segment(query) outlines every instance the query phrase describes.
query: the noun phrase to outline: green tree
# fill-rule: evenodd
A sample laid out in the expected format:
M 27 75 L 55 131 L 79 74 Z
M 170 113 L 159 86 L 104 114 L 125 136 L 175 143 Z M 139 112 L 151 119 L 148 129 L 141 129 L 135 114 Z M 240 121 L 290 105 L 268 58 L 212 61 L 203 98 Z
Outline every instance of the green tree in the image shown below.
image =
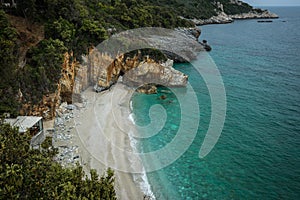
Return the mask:
M 0 81 L 0 113 L 7 112 L 16 115 L 18 107 L 18 103 L 16 99 L 16 95 L 18 90 L 18 85 L 16 79 L 16 71 L 18 62 L 18 58 L 17 31 L 13 28 L 11 26 L 3 10 L 0 10 L 0 72 L 1 76 Z
M 58 39 L 61 41 L 63 41 L 64 45 L 70 50 L 74 50 L 73 47 L 73 43 L 75 38 L 76 30 L 74 24 L 65 19 L 64 20 L 61 16 L 59 19 L 54 21 L 55 22 L 48 22 L 45 27 L 45 37 L 49 39 Z
M 64 168 L 59 164 L 52 160 L 57 152 L 55 148 L 52 145 L 48 148 L 37 150 L 30 148 L 30 138 L 29 134 L 19 134 L 17 128 L 13 128 L 9 125 L 2 122 L 1 120 L 0 125 L 0 199 L 62 199 L 116 199 L 116 196 L 114 188 L 114 173 L 109 168 L 103 176 L 99 177 L 95 170 L 91 170 L 89 179 L 85 174 L 81 166 L 78 165 L 73 168 Z
M 66 53 L 68 49 L 64 46 L 63 42 L 57 39 L 53 40 L 52 38 L 43 40 L 36 46 L 31 48 L 26 55 L 27 59 L 27 63 L 23 68 L 18 70 L 18 80 L 19 86 L 23 94 L 24 100 L 33 102 L 34 103 L 38 103 L 41 99 L 43 94 L 47 94 L 55 92 L 59 80 L 61 76 L 61 71 L 64 58 L 64 53 Z

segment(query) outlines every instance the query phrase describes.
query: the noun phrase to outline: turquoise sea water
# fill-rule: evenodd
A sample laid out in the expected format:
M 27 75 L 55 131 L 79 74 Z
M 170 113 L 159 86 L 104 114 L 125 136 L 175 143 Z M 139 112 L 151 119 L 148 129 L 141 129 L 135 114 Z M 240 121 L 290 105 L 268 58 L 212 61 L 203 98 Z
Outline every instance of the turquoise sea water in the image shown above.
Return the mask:
M 300 52 L 300 7 L 274 7 L 268 9 L 280 15 L 280 19 L 276 19 L 273 23 L 259 23 L 255 20 L 237 21 L 231 24 L 221 25 L 209 25 L 201 27 L 202 31 L 201 39 L 207 39 L 214 49 L 210 55 L 216 64 L 222 76 L 226 90 L 227 102 L 227 112 L 225 124 L 220 139 L 212 151 L 203 159 L 198 158 L 199 150 L 209 125 L 211 114 L 211 102 L 208 90 L 203 80 L 191 64 L 177 64 L 175 68 L 189 75 L 189 80 L 198 97 L 200 113 L 200 121 L 197 135 L 188 149 L 182 156 L 170 165 L 157 171 L 147 173 L 151 188 L 157 199 L 300 199 Z M 136 94 L 132 100 L 136 124 L 141 125 L 146 125 L 151 121 L 148 114 L 151 105 L 160 104 L 165 108 L 167 115 L 167 121 L 162 130 L 152 137 L 139 140 L 139 152 L 151 152 L 162 148 L 174 138 L 180 125 L 181 115 L 180 105 L 175 95 L 166 88 L 160 88 L 160 93 L 153 95 Z M 192 63 L 195 67 L 201 60 Z M 159 98 L 164 94 L 166 99 Z M 152 160 L 144 160 L 145 164 Z M 191 118 L 191 123 L 195 120 Z

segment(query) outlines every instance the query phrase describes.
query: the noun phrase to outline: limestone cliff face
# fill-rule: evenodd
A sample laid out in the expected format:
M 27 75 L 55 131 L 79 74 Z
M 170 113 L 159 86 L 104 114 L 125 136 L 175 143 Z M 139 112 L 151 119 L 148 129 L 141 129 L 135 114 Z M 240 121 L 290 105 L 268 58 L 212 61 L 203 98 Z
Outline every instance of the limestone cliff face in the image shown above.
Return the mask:
M 78 62 L 76 62 L 76 60 L 71 61 L 72 57 L 73 59 L 73 54 L 65 53 L 64 58 L 64 62 L 62 66 L 62 71 L 60 81 L 59 79 L 60 95 L 61 97 L 63 102 L 66 102 L 71 103 L 72 101 L 72 96 L 75 78 L 76 72 L 76 68 L 78 64 Z
M 138 63 L 137 58 L 129 59 L 129 58 L 125 61 L 123 60 L 123 56 L 119 56 L 115 61 L 109 54 L 102 53 L 95 49 L 91 49 L 89 56 L 84 56 L 82 64 L 80 64 L 76 72 L 75 84 L 74 93 L 79 93 L 87 88 L 92 85 L 97 85 L 100 87 L 106 88 L 109 87 L 116 82 L 119 77 L 121 73 L 137 66 Z
M 57 85 L 57 89 L 55 93 L 47 94 L 43 95 L 42 99 L 39 103 L 35 104 L 31 102 L 23 102 L 25 101 L 22 97 L 22 93 L 23 92 L 19 91 L 19 99 L 22 104 L 20 111 L 20 115 L 42 116 L 45 119 L 52 119 L 55 115 L 55 111 L 57 107 L 59 107 L 61 100 L 71 102 L 72 100 L 72 96 L 74 84 L 76 67 L 79 64 L 75 61 L 77 60 L 71 61 L 73 55 L 65 52 L 61 73 L 61 77 Z
M 78 65 L 78 67 L 76 71 L 75 83 L 73 92 L 77 94 L 78 94 L 87 88 L 91 85 L 95 85 L 97 84 L 102 87 L 109 87 L 112 80 L 115 80 L 120 72 L 120 68 L 119 64 L 112 59 L 109 55 L 101 53 L 95 49 L 92 49 L 89 54 L 89 56 L 83 56 L 82 58 L 83 62 L 82 63 Z
M 129 86 L 133 86 L 135 87 L 150 83 L 162 85 L 170 87 L 176 87 L 185 86 L 187 82 L 188 76 L 178 71 L 173 68 L 173 61 L 169 60 L 164 63 L 159 63 L 149 58 L 141 58 L 140 53 L 131 58 L 128 57 L 124 60 L 124 55 L 118 56 L 114 61 L 110 56 L 106 54 L 101 53 L 95 49 L 92 50 L 88 59 L 84 58 L 83 64 L 78 66 L 80 67 L 77 70 L 75 82 L 74 93 L 79 93 L 91 85 L 96 85 L 102 89 L 108 88 L 112 85 L 117 82 L 118 79 L 122 74 L 123 78 L 123 82 Z
M 123 78 L 123 82 L 128 85 L 138 87 L 143 85 L 152 83 L 169 87 L 175 87 L 186 86 L 188 78 L 188 76 L 173 68 L 173 61 L 169 60 L 166 63 L 162 64 L 156 63 L 152 61 L 154 60 L 146 60 L 142 62 L 138 64 L 138 66 L 130 70 L 126 73 L 124 74 Z
M 169 61 L 165 63 L 161 63 L 145 57 L 140 52 L 133 56 L 124 58 L 124 53 L 131 52 L 138 49 L 148 48 L 159 49 L 169 58 L 178 62 L 186 62 L 197 58 L 197 52 L 204 51 L 204 47 L 197 40 L 201 33 L 201 29 L 179 29 L 173 30 L 158 28 L 143 28 L 123 32 L 112 36 L 109 40 L 96 48 L 91 49 L 88 56 L 84 56 L 76 71 L 75 83 L 73 92 L 78 94 L 90 86 L 97 86 L 96 90 L 101 91 L 107 89 L 117 81 L 121 75 L 125 84 L 137 86 L 146 83 L 154 83 L 172 87 L 181 86 L 185 86 L 187 81 L 187 76 L 180 72 L 172 68 L 173 62 Z

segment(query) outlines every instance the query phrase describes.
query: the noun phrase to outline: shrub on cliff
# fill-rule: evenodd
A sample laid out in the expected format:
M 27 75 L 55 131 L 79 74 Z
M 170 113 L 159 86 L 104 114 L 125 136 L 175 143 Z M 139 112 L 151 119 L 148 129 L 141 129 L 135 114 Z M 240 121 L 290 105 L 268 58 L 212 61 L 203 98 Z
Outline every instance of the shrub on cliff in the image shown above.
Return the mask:
M 12 28 L 3 10 L 0 10 L 0 72 L 1 76 L 0 81 L 0 113 L 7 112 L 13 114 L 17 114 L 18 107 L 18 103 L 15 97 L 17 93 L 18 89 L 18 84 L 16 84 L 16 74 L 18 55 L 17 34 L 16 29 Z
M 224 10 L 224 12 L 227 14 L 232 15 L 244 13 L 247 13 L 253 10 L 253 7 L 246 3 L 242 2 L 239 3 L 241 4 L 234 4 L 227 0 L 218 0 L 223 4 Z
M 18 129 L 10 127 L 11 126 L 0 121 L 0 156 L 1 160 L 0 165 L 0 198 L 3 199 L 85 199 L 116 199 L 114 187 L 114 174 L 112 170 L 108 169 L 106 174 L 101 177 L 98 176 L 95 170 L 90 170 L 90 178 L 86 177 L 82 168 L 83 167 L 78 166 L 74 168 L 65 168 L 53 161 L 53 157 L 56 153 L 56 151 L 52 146 L 48 149 L 36 150 L 30 148 L 30 138 L 29 134 L 19 134 Z
M 48 93 L 53 93 L 57 88 L 57 84 L 61 75 L 61 68 L 64 58 L 64 54 L 67 50 L 62 41 L 58 40 L 48 39 L 50 40 L 43 40 L 35 47 L 31 48 L 27 54 L 27 64 L 21 69 L 19 69 L 18 73 L 19 85 L 23 94 L 23 98 L 34 103 L 40 100 L 43 94 Z

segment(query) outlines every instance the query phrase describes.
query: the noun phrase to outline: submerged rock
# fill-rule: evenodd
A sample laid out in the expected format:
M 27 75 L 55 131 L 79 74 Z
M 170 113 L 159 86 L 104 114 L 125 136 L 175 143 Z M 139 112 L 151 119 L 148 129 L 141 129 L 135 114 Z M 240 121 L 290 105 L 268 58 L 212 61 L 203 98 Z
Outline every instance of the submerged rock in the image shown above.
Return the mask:
M 168 97 L 166 95 L 162 95 L 158 98 L 162 99 L 160 100 L 164 100 Z
M 157 87 L 155 85 L 151 84 L 146 84 L 136 89 L 137 92 L 147 94 L 156 94 L 157 92 Z

